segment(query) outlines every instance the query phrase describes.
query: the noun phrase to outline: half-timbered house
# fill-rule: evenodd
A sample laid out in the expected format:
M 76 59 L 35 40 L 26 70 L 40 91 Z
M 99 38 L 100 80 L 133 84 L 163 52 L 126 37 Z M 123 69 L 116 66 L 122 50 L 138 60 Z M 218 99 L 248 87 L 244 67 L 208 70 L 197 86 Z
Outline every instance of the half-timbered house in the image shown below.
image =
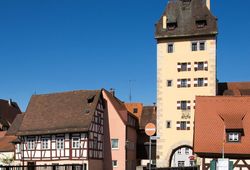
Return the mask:
M 18 131 L 17 130 L 18 141 L 15 147 L 15 159 L 23 165 L 52 165 L 75 164 L 79 164 L 83 165 L 83 169 L 92 169 L 99 170 L 103 169 L 104 146 L 103 141 L 104 130 L 103 126 L 104 122 L 105 102 L 102 96 L 101 90 L 80 90 L 78 91 L 74 91 L 59 93 L 36 95 L 32 96 Z

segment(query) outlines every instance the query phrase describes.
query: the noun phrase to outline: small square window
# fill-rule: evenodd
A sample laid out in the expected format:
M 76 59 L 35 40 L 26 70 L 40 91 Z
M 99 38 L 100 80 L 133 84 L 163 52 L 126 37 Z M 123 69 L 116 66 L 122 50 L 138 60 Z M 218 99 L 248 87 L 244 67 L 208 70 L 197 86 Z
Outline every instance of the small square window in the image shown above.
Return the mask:
M 171 128 L 171 121 L 166 121 L 166 128 Z
M 187 101 L 181 101 L 181 110 L 187 110 Z
M 167 87 L 171 87 L 172 85 L 172 80 L 167 80 Z
M 198 65 L 197 70 L 204 70 L 204 62 L 198 62 Z
M 178 161 L 178 167 L 184 167 L 185 165 L 185 161 Z
M 204 79 L 202 78 L 198 78 L 198 84 L 197 82 L 198 86 L 199 87 L 205 86 L 204 85 Z
M 118 161 L 116 160 L 112 160 L 112 165 L 113 167 L 117 167 L 118 165 Z
M 181 151 L 183 150 L 181 148 L 177 150 L 177 153 L 179 154 L 183 153 Z
M 205 49 L 205 42 L 200 42 L 199 45 L 199 49 L 200 51 L 204 51 Z
M 133 113 L 138 113 L 138 109 L 136 108 L 134 108 L 133 111 Z
M 185 121 L 181 121 L 180 124 L 180 130 L 186 130 L 187 128 L 187 122 Z
M 192 50 L 193 51 L 197 51 L 198 50 L 197 45 L 198 47 L 197 42 L 192 42 L 191 46 Z
M 119 145 L 119 143 L 118 139 L 111 139 L 111 143 L 112 149 L 118 149 Z
M 241 136 L 239 132 L 231 132 L 227 134 L 228 136 L 228 142 L 239 142 L 240 140 L 240 138 Z
M 167 53 L 173 53 L 173 44 L 171 43 L 169 43 L 167 47 L 168 47 L 167 51 L 169 52 Z
M 187 79 L 181 79 L 181 87 L 187 87 L 188 86 L 187 83 Z
M 187 71 L 187 63 L 181 63 L 181 71 Z

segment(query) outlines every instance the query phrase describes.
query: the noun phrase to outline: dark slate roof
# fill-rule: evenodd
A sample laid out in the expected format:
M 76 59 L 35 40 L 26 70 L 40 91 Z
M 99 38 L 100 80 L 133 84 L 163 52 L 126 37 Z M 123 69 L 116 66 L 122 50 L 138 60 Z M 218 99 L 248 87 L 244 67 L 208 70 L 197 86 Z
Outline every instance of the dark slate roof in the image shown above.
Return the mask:
M 216 17 L 213 16 L 210 11 L 202 0 L 190 0 L 190 4 L 188 5 L 184 5 L 182 0 L 169 0 L 169 1 L 165 10 L 159 21 L 157 22 L 156 26 L 155 39 L 164 38 L 189 37 L 190 36 L 213 35 L 217 35 L 217 21 Z M 167 16 L 167 20 L 166 23 L 176 23 L 177 27 L 173 30 L 163 29 L 163 16 Z M 206 20 L 207 25 L 203 28 L 197 28 L 196 21 L 200 21 L 198 20 Z
M 0 100 L 0 122 L 1 122 L 5 125 L 6 123 L 11 124 L 14 120 L 17 114 L 21 114 L 22 113 L 20 109 L 17 104 L 17 103 L 14 102 L 1 99 Z
M 154 123 L 156 126 L 156 113 L 157 109 L 156 106 L 144 106 L 142 112 L 140 122 L 140 129 L 145 129 L 146 124 L 149 123 Z
M 6 135 L 16 135 L 16 134 L 18 131 L 22 122 L 23 118 L 25 114 L 24 113 L 22 114 L 18 114 L 12 124 L 8 130 Z
M 75 132 L 88 131 L 98 102 L 101 96 L 101 90 L 80 90 L 78 91 L 74 91 L 58 93 L 39 95 L 33 95 L 30 100 L 29 104 L 24 116 L 20 127 L 16 135 L 28 135 L 45 134 L 66 133 Z M 92 99 L 94 100 L 89 104 L 88 99 Z

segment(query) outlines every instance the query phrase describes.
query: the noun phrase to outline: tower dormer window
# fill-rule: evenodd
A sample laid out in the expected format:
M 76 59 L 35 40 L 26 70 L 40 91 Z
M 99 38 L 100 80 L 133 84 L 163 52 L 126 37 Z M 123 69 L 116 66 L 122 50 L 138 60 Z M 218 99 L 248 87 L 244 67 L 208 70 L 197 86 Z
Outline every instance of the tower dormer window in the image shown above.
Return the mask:
M 191 0 L 182 0 L 182 5 L 186 6 L 190 5 Z
M 205 20 L 196 20 L 196 24 L 197 28 L 203 28 L 207 25 L 207 21 Z
M 170 22 L 168 23 L 167 24 L 167 28 L 169 31 L 174 30 L 177 26 L 177 22 Z
M 231 132 L 227 133 L 227 141 L 230 142 L 240 142 L 241 134 L 242 133 L 236 132 Z

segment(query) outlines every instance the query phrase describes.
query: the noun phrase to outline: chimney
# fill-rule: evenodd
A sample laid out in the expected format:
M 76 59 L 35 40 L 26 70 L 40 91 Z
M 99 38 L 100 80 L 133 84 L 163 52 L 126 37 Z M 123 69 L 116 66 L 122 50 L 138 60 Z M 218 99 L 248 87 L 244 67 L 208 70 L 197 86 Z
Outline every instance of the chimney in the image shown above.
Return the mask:
M 206 4 L 208 9 L 210 10 L 210 0 L 206 0 Z
M 12 106 L 12 99 L 9 99 L 8 102 L 9 106 Z
M 110 91 L 109 92 L 113 95 L 111 96 L 115 96 L 115 89 L 114 88 L 110 88 Z

